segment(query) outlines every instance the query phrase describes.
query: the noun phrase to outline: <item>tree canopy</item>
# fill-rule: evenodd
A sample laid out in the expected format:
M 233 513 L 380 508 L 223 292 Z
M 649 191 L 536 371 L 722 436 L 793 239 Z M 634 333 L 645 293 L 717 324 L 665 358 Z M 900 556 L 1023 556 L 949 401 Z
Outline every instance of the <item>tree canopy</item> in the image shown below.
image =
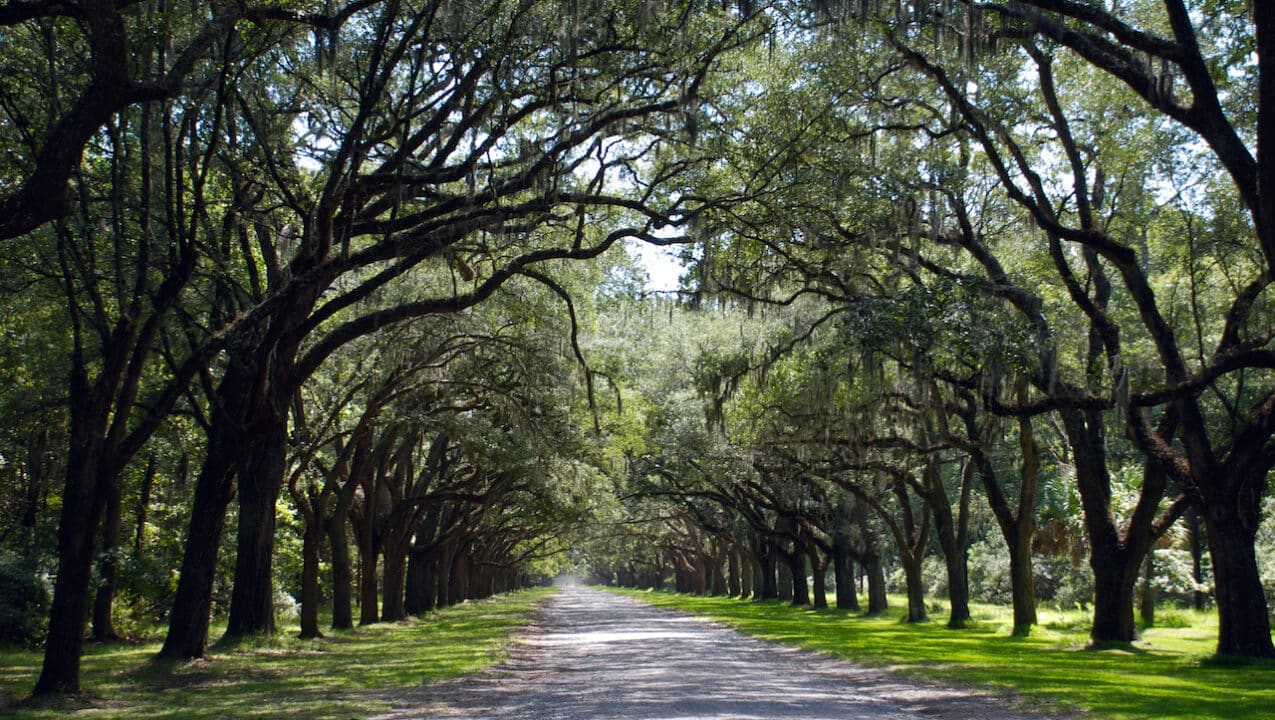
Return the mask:
M 1076 602 L 1091 609 L 1094 642 L 1131 642 L 1160 594 L 1218 611 L 1218 654 L 1271 657 L 1269 475 L 1275 464 L 1275 159 L 1275 6 L 1237 0 L 947 0 L 735 3 L 385 0 L 187 4 L 0 1 L 0 444 L 0 638 L 45 648 L 36 695 L 77 692 L 84 639 L 114 640 L 142 625 L 167 625 L 162 657 L 185 660 L 206 655 L 213 618 L 225 615 L 227 639 L 277 631 L 276 617 L 295 606 L 302 636 L 319 637 L 323 609 L 336 627 L 393 620 L 574 571 L 604 582 L 807 602 L 885 611 L 888 589 L 906 592 L 909 622 L 927 618 L 927 593 L 947 595 L 950 628 L 966 625 L 972 598 L 1011 603 L 1016 633 L 1031 633 L 1038 602 Z M 676 293 L 651 292 L 631 244 L 676 248 L 685 270 Z

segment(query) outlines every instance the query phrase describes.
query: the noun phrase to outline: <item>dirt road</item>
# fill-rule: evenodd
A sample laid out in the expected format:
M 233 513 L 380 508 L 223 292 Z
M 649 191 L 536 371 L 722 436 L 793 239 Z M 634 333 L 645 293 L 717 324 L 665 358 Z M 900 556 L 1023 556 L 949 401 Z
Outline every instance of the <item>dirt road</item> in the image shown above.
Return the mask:
M 498 720 L 579 720 L 599 718 L 637 718 L 666 720 L 735 718 L 828 720 L 863 719 L 1021 720 L 1029 717 L 1002 701 L 961 690 L 913 683 L 885 673 L 756 640 L 701 619 L 652 608 L 634 600 L 587 588 L 567 587 L 543 609 L 536 628 L 514 647 L 511 659 L 486 673 L 433 686 L 394 700 L 400 710 L 381 717 L 385 720 L 416 718 L 466 718 Z

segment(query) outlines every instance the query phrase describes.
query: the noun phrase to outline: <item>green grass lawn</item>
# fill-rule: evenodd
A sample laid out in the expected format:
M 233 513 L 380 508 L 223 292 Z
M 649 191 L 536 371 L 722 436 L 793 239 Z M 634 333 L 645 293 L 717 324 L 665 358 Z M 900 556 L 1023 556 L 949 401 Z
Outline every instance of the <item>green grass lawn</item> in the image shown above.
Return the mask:
M 394 693 L 442 679 L 475 672 L 503 660 L 512 635 L 526 624 L 532 612 L 555 591 L 550 588 L 537 588 L 460 605 L 405 622 L 373 625 L 310 641 L 295 640 L 296 628 L 289 628 L 272 639 L 212 653 L 210 659 L 164 666 L 150 662 L 160 647 L 160 642 L 132 645 L 87 645 L 83 666 L 83 697 L 35 707 L 3 706 L 14 699 L 30 693 L 42 661 L 39 653 L 10 649 L 0 650 L 0 716 L 30 720 L 71 717 L 112 718 L 287 718 L 291 720 L 361 717 L 391 708 Z
M 1175 610 L 1161 615 L 1176 627 L 1148 628 L 1140 640 L 1127 646 L 1098 650 L 1088 649 L 1088 615 L 1079 611 L 1059 612 L 1041 608 L 1040 625 L 1026 638 L 1009 637 L 1011 619 L 1007 608 L 975 605 L 973 629 L 946 630 L 944 613 L 934 613 L 931 622 L 910 625 L 900 621 L 903 598 L 891 598 L 891 612 L 876 618 L 835 610 L 816 611 L 776 602 L 753 602 L 717 597 L 699 597 L 660 592 L 620 591 L 648 603 L 704 615 L 750 635 L 920 677 L 1014 692 L 1023 707 L 1064 711 L 1085 710 L 1094 718 L 1204 719 L 1275 718 L 1275 663 L 1213 660 L 1217 619 L 1209 613 Z

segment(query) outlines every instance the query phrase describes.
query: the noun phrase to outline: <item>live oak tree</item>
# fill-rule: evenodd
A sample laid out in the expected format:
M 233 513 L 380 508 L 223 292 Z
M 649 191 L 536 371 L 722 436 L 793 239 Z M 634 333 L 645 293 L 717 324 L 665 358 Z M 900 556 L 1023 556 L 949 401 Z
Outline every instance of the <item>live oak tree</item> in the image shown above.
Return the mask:
M 288 398 L 343 343 L 409 318 L 464 309 L 483 301 L 524 268 L 551 260 L 596 257 L 624 237 L 654 237 L 654 228 L 684 223 L 691 208 L 672 183 L 688 165 L 682 159 L 666 168 L 658 160 L 661 148 L 684 137 L 679 129 L 700 78 L 716 53 L 735 42 L 742 17 L 696 13 L 689 24 L 674 12 L 641 19 L 631 9 L 602 7 L 595 14 L 560 14 L 551 3 L 524 7 L 393 4 L 361 13 L 362 24 L 343 35 L 322 83 L 289 82 L 287 95 L 272 91 L 281 80 L 267 76 L 256 88 L 240 83 L 239 94 L 252 97 L 241 121 L 260 151 L 265 171 L 255 180 L 274 207 L 254 230 L 265 263 L 240 294 L 255 299 L 254 323 L 231 342 L 230 360 L 216 391 L 207 465 L 201 471 L 187 553 L 164 655 L 184 658 L 204 653 L 213 557 L 233 478 L 240 510 L 235 594 L 228 633 L 269 631 L 274 624 L 268 589 L 274 500 L 280 490 Z M 376 296 L 419 270 L 436 278 L 428 295 L 395 305 L 375 305 Z M 305 126 L 314 173 L 291 163 L 297 150 L 290 133 L 297 124 Z M 652 164 L 649 178 L 616 195 L 611 180 L 624 175 L 649 177 L 639 163 Z
M 1225 3 L 1199 9 L 1201 18 L 1226 19 L 1207 43 L 1187 2 L 1148 3 L 1143 16 L 1076 3 L 1035 2 L 978 4 L 968 9 L 1001 24 L 992 35 L 1032 73 L 993 79 L 984 97 L 971 90 L 984 79 L 919 48 L 906 29 L 893 30 L 892 43 L 941 87 L 969 133 L 990 162 L 1003 189 L 1029 215 L 1051 243 L 1053 263 L 1073 302 L 1090 322 L 1090 370 L 1103 357 L 1110 377 L 1107 399 L 1124 408 L 1128 430 L 1149 460 L 1148 483 L 1161 487 L 1172 478 L 1204 509 L 1214 563 L 1220 627 L 1218 653 L 1275 656 L 1252 547 L 1267 473 L 1275 462 L 1271 447 L 1268 333 L 1261 318 L 1270 277 L 1270 211 L 1261 189 L 1269 184 L 1264 137 L 1272 129 L 1264 81 L 1272 17 L 1268 8 Z M 1219 321 L 1210 322 L 1195 308 L 1193 328 L 1174 323 L 1171 306 L 1157 295 L 1157 269 L 1140 249 L 1147 239 L 1138 207 L 1153 202 L 1148 177 L 1128 149 L 1111 146 L 1120 131 L 1103 138 L 1104 120 L 1119 116 L 1101 101 L 1120 92 L 1147 135 L 1155 131 L 1178 152 L 1224 170 L 1234 185 L 1229 191 L 1248 210 L 1249 229 L 1227 228 L 1225 240 L 1249 249 L 1242 261 L 1225 263 L 1234 287 Z M 1091 539 L 1108 560 L 1095 564 L 1100 600 L 1118 597 L 1119 614 L 1097 613 L 1094 638 L 1132 638 L 1131 613 L 1123 609 L 1151 534 L 1134 530 L 1156 513 L 1153 496 L 1136 514 L 1128 535 L 1112 540 L 1105 475 L 1099 468 L 1092 484 L 1079 474 Z M 1021 82 L 1033 107 L 1059 162 L 1028 149 L 1017 114 L 984 104 Z M 1081 392 L 1082 398 L 1056 403 L 1073 440 L 1094 447 L 1101 442 L 1094 392 Z M 1146 339 L 1157 372 L 1141 374 L 1129 348 L 1135 333 Z M 1252 50 L 1257 60 L 1228 73 L 1226 60 Z M 1192 268 L 1204 248 L 1186 247 Z M 1063 246 L 1078 248 L 1079 262 L 1063 254 Z M 1134 317 L 1122 318 L 1117 304 L 1126 302 Z M 1097 457 L 1078 452 L 1078 461 L 1098 463 Z M 1049 179 L 1066 177 L 1070 191 Z M 1190 212 L 1186 201 L 1169 203 Z M 1226 202 L 1214 194 L 1204 202 Z

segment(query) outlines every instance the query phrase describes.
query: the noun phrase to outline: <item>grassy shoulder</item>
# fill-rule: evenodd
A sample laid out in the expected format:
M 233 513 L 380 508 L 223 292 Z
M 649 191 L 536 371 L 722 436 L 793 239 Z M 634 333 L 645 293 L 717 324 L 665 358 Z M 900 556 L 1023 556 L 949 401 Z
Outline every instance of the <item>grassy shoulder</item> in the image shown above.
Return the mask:
M 38 652 L 0 648 L 0 716 L 28 720 L 82 716 L 96 718 L 288 718 L 294 720 L 360 717 L 390 708 L 396 691 L 484 669 L 504 659 L 512 636 L 528 622 L 534 610 L 556 591 L 551 588 L 537 588 L 455 606 L 401 623 L 378 624 L 343 632 L 328 632 L 328 638 L 302 641 L 295 638 L 297 628 L 286 628 L 274 638 L 213 652 L 207 660 L 167 665 L 152 662 L 160 642 L 132 645 L 87 645 L 83 665 L 83 697 L 41 706 L 3 706 L 31 691 L 42 659 Z
M 1040 609 L 1040 624 L 1027 638 L 1009 637 L 1011 619 L 1007 608 L 975 606 L 973 628 L 953 631 L 944 627 L 945 614 L 935 613 L 930 623 L 908 624 L 900 621 L 901 599 L 892 598 L 891 611 L 884 616 L 868 617 L 843 611 L 796 608 L 780 602 L 753 602 L 721 597 L 700 597 L 648 591 L 618 591 L 653 605 L 701 614 L 747 634 L 869 665 L 886 667 L 910 676 L 972 685 L 1015 694 L 1025 706 L 1066 711 L 1080 710 L 1101 718 L 1201 719 L 1206 718 L 1275 718 L 1275 662 L 1228 662 L 1212 659 L 1217 627 L 1212 614 L 1175 610 L 1163 613 L 1165 627 L 1148 628 L 1139 641 L 1125 646 L 1089 650 L 1087 615 L 1078 611 L 1062 612 Z

